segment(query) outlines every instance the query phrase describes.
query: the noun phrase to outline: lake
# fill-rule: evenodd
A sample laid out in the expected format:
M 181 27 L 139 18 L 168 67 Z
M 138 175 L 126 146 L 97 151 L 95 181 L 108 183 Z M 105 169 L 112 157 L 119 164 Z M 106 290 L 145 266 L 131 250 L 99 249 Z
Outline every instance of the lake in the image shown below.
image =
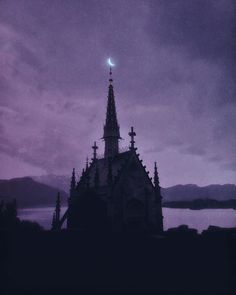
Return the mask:
M 163 208 L 164 224 L 164 229 L 166 230 L 169 228 L 177 227 L 180 225 L 185 224 L 189 226 L 190 228 L 194 228 L 198 230 L 198 232 L 202 232 L 202 230 L 207 229 L 211 225 L 223 227 L 227 228 L 232 227 L 236 227 L 236 210 L 230 209 L 211 209 L 193 210 L 187 209 L 167 208 Z M 54 211 L 54 207 L 47 207 L 43 208 L 36 208 L 18 209 L 18 217 L 23 220 L 28 220 L 37 222 L 46 229 L 50 229 L 52 222 L 52 216 Z M 61 209 L 62 215 L 65 211 L 66 207 L 62 207 Z

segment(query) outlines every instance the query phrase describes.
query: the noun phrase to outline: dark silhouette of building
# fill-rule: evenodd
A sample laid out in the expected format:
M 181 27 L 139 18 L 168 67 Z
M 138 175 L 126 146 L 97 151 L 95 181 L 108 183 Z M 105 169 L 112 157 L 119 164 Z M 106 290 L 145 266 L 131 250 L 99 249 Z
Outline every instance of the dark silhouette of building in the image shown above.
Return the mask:
M 60 229 L 60 219 L 61 205 L 60 194 L 59 191 L 57 197 L 56 201 L 56 205 L 55 210 L 53 214 L 52 225 L 52 229 L 55 230 Z
M 103 139 L 105 143 L 104 157 L 100 158 L 97 157 L 97 146 L 95 141 L 92 147 L 93 151 L 93 157 L 91 162 L 86 161 L 86 166 L 81 175 L 80 179 L 76 183 L 75 169 L 73 169 L 67 210 L 60 220 L 59 201 L 57 199 L 57 204 L 53 219 L 53 228 L 57 229 L 61 227 L 63 222 L 67 220 L 67 229 L 109 229 L 113 231 L 121 231 L 125 230 L 138 231 L 150 231 L 163 232 L 162 200 L 156 163 L 154 167 L 154 181 L 149 177 L 149 173 L 139 157 L 134 139 L 136 135 L 132 126 L 129 133 L 130 139 L 131 137 L 129 150 L 122 152 L 119 151 L 120 130 L 117 117 L 113 84 L 112 73 L 110 68 L 110 74 L 106 118 L 103 134 Z

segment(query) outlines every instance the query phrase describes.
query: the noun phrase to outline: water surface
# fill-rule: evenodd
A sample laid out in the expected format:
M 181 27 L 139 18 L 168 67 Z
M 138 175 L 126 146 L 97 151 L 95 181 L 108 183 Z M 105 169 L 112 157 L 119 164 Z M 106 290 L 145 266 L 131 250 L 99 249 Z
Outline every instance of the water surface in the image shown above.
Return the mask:
M 164 224 L 164 229 L 166 230 L 169 228 L 176 227 L 180 225 L 185 224 L 192 228 L 196 229 L 200 232 L 205 229 L 207 229 L 211 225 L 223 227 L 227 228 L 232 227 L 236 227 L 236 210 L 230 209 L 212 209 L 192 210 L 188 209 L 168 208 L 163 208 Z M 35 208 L 19 209 L 18 216 L 20 219 L 25 220 L 35 221 L 37 222 L 46 229 L 50 229 L 52 222 L 52 216 L 54 211 L 54 207 L 46 207 L 42 208 Z M 61 209 L 62 215 L 65 211 L 66 207 L 62 207 Z

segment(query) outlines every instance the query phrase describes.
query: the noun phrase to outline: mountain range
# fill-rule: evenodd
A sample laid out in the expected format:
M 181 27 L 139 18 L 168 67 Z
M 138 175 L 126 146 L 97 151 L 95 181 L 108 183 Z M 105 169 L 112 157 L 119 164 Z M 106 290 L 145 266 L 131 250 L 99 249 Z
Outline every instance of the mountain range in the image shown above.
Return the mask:
M 48 175 L 44 176 L 35 176 L 31 177 L 15 178 L 8 180 L 0 180 L 0 199 L 7 200 L 16 199 L 19 207 L 31 207 L 54 206 L 57 193 L 60 192 L 63 205 L 67 203 L 68 191 L 69 191 L 70 177 L 61 175 L 60 176 L 54 175 Z M 219 201 L 223 201 L 232 199 L 236 199 L 236 185 L 230 184 L 219 185 L 217 184 L 200 187 L 194 184 L 188 184 L 186 185 L 177 185 L 170 187 L 161 189 L 164 202 L 187 201 L 192 201 L 198 199 L 211 199 Z
M 18 207 L 22 208 L 33 207 L 55 206 L 56 198 L 59 191 L 61 195 L 61 200 L 62 204 L 65 204 L 67 199 L 67 195 L 64 191 L 48 185 L 43 183 L 40 183 L 29 177 L 25 177 L 21 178 L 15 178 L 8 180 L 0 180 L 0 200 L 8 201 L 9 200 L 16 199 Z
M 178 185 L 166 188 L 162 188 L 161 190 L 162 192 L 163 200 L 168 201 L 192 201 L 198 199 L 213 199 L 218 201 L 222 201 L 232 199 L 236 199 L 236 185 L 232 184 L 223 184 L 225 185 L 214 184 L 202 187 L 200 187 L 194 184 L 187 184 L 185 185 Z

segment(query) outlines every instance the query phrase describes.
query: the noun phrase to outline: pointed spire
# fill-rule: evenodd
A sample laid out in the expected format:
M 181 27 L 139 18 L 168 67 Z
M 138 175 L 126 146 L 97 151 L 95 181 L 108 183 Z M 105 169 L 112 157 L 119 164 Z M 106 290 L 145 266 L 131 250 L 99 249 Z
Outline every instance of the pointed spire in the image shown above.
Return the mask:
M 79 182 L 79 186 L 83 186 L 84 185 L 85 177 L 85 170 L 83 167 L 82 171 Z
M 61 204 L 60 199 L 60 193 L 58 192 L 56 204 L 55 214 L 56 222 L 59 223 L 60 219 Z
M 95 140 L 93 147 L 92 145 L 93 153 L 93 158 L 92 158 L 94 162 L 97 158 L 97 150 L 98 148 L 96 144 L 96 142 Z
M 85 174 L 85 169 L 83 168 L 80 179 L 80 181 L 83 181 Z
M 61 204 L 60 199 L 60 195 L 59 191 L 57 197 L 56 201 L 56 205 L 55 210 L 53 214 L 52 225 L 52 230 L 56 230 L 60 229 L 60 218 Z
M 75 168 L 73 168 L 71 180 L 70 192 L 72 193 L 74 191 L 76 184 L 75 172 Z
M 86 161 L 86 167 L 85 172 L 83 169 L 83 179 L 85 179 L 85 183 L 87 188 L 89 188 L 90 182 L 90 177 L 88 169 L 89 171 L 89 161 L 87 156 Z
M 88 156 L 86 158 L 86 171 L 87 171 L 89 167 Z
M 114 93 L 113 86 L 112 72 L 110 67 L 109 91 L 108 89 L 108 93 L 107 107 L 106 116 L 106 121 L 104 127 L 104 131 L 103 138 L 105 141 L 105 155 L 104 153 L 105 158 L 113 157 L 114 156 L 119 153 L 119 144 L 120 134 L 119 127 L 117 119 L 117 115 L 116 110 Z
M 135 131 L 134 133 L 134 129 L 135 128 L 131 127 L 131 132 L 130 130 L 129 135 L 131 138 L 130 144 L 131 144 L 129 148 L 131 150 L 135 150 L 136 148 L 134 146 L 135 143 L 134 138 L 136 135 Z
M 78 187 L 80 181 L 80 177 L 79 173 L 77 173 L 77 177 L 76 188 Z
M 56 228 L 56 219 L 55 212 L 53 213 L 52 224 L 52 230 L 55 230 Z
M 157 168 L 157 164 L 155 161 L 154 168 L 154 182 L 155 188 L 159 190 L 160 189 L 159 182 L 159 178 Z

